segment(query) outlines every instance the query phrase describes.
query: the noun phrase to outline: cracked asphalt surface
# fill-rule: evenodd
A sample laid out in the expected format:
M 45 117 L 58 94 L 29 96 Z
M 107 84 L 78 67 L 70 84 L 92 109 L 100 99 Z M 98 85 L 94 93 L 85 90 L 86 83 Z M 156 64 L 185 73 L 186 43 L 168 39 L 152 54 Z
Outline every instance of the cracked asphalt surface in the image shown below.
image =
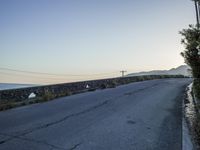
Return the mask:
M 110 89 L 100 90 L 75 95 L 62 98 L 44 103 L 30 105 L 0 112 L 0 150 L 170 150 L 182 150 L 182 102 L 186 86 L 192 81 L 189 79 L 162 79 L 160 80 L 155 80 L 133 83 Z

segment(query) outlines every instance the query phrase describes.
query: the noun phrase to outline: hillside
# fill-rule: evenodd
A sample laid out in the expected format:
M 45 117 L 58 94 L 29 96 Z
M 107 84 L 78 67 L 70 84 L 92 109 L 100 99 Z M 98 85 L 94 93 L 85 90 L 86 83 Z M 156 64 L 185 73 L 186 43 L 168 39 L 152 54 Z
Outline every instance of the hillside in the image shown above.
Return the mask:
M 150 75 L 178 75 L 191 76 L 189 69 L 190 69 L 189 66 L 185 65 L 182 65 L 176 68 L 173 68 L 169 70 L 155 70 L 144 72 L 133 73 L 126 75 L 129 76 L 135 76 Z

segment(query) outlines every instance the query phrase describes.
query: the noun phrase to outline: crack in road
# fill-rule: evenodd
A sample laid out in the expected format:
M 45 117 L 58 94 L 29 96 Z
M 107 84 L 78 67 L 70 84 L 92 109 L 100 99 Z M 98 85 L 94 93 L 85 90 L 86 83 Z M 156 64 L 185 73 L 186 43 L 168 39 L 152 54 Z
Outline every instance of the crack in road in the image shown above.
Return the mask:
M 36 143 L 46 145 L 51 147 L 55 149 L 64 150 L 69 150 L 61 147 L 59 147 L 57 146 L 46 142 L 44 141 L 36 140 L 24 137 L 23 137 L 20 135 L 16 136 L 18 135 L 13 136 L 15 135 L 4 134 L 6 133 L 0 133 L 0 135 L 5 136 L 11 137 L 9 139 L 2 141 L 0 143 L 2 142 L 2 144 L 9 141 L 13 139 L 19 139 L 25 141 Z
M 17 135 L 15 136 L 7 134 L 1 133 L 0 134 L 0 135 L 5 136 L 11 137 L 9 138 L 12 139 L 18 139 L 30 142 L 35 143 L 41 144 L 49 146 L 54 149 L 63 150 L 74 150 L 75 149 L 83 143 L 78 143 L 74 145 L 70 148 L 63 148 L 49 143 L 44 141 L 37 140 L 24 137 L 18 136 Z M 3 141 L 3 143 L 5 143 L 5 141 Z M 2 141 L 0 142 L 1 144 Z
M 66 116 L 63 118 L 56 121 L 51 122 L 38 127 L 32 129 L 22 134 L 21 135 L 21 136 L 34 132 L 34 131 L 49 127 L 49 126 L 53 126 L 54 125 L 62 122 L 70 118 L 84 114 L 88 112 L 93 111 L 93 110 L 103 106 L 104 105 L 108 103 L 108 100 L 105 101 L 99 104 L 89 108 L 80 112 L 76 113 Z
M 68 150 L 74 150 L 82 144 L 83 143 L 79 143 L 75 145 Z
M 34 131 L 49 127 L 64 121 L 75 116 L 78 116 L 94 110 L 95 109 L 96 109 L 103 106 L 104 104 L 105 106 L 108 102 L 108 100 L 105 101 L 99 104 L 89 108 L 80 112 L 76 113 L 66 116 L 63 118 L 59 120 L 57 120 L 53 122 L 48 123 L 38 127 L 32 129 L 27 131 L 23 131 L 25 132 L 16 136 L 13 136 L 2 133 L 0 133 L 2 135 L 6 135 L 10 137 L 11 138 L 9 138 L 5 140 L 0 141 L 0 145 L 9 141 L 13 139 L 13 138 L 20 137 L 21 137 L 30 133 L 34 132 Z

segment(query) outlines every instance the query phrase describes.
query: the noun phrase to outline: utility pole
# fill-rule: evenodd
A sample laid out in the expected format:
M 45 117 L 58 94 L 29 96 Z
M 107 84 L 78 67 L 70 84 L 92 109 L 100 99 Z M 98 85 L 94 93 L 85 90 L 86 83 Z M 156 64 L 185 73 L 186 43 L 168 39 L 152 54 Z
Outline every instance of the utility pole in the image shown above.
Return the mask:
M 200 26 L 200 0 L 198 0 L 198 12 L 199 10 L 198 15 L 199 19 L 198 17 L 199 22 L 198 26 L 199 24 L 199 28 Z
M 199 19 L 200 15 L 200 0 L 194 0 L 195 6 L 196 15 L 197 27 L 198 29 L 200 26 L 200 22 L 199 24 L 200 17 Z
M 124 73 L 128 71 L 123 70 L 119 72 L 122 73 L 122 77 L 124 77 Z

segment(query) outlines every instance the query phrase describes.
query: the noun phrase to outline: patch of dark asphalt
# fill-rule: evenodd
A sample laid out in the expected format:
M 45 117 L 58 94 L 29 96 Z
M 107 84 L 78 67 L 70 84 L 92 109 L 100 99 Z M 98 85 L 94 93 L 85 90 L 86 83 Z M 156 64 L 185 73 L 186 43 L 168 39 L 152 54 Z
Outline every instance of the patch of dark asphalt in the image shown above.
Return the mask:
M 6 142 L 7 141 L 4 140 L 0 141 L 0 144 L 2 144 Z
M 127 123 L 130 124 L 135 124 L 136 122 L 132 120 L 128 120 Z

